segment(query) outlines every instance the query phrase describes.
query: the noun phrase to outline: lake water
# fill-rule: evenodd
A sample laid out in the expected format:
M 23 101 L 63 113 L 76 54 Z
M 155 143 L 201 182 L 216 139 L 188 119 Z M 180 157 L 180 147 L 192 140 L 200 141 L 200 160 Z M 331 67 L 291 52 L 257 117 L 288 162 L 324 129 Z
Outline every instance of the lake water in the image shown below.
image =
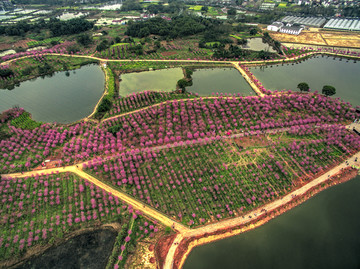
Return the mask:
M 259 268 L 295 269 L 314 268 L 318 269 L 341 268 L 360 268 L 360 206 L 360 175 L 350 181 L 323 191 L 303 204 L 285 213 L 256 229 L 240 235 L 195 248 L 191 253 L 184 265 L 184 269 L 255 269 Z
M 22 82 L 19 87 L 16 87 L 12 90 L 0 89 L 0 111 L 6 110 L 16 105 L 23 108 L 27 111 L 31 113 L 34 120 L 45 122 L 49 122 L 70 123 L 81 119 L 91 114 L 95 106 L 102 95 L 104 88 L 104 75 L 100 67 L 96 65 L 88 65 L 74 71 L 69 71 L 70 76 L 66 76 L 66 72 L 61 72 L 55 73 L 52 77 L 36 78 L 35 80 Z
M 323 85 L 330 85 L 336 87 L 336 94 L 332 97 L 339 97 L 354 105 L 360 105 L 360 92 L 359 88 L 360 82 L 360 62 L 358 61 L 354 63 L 354 60 L 349 60 L 325 56 L 316 56 L 316 57 L 306 60 L 298 64 L 288 64 L 263 67 L 250 68 L 250 71 L 258 78 L 265 88 L 272 90 L 282 90 L 286 89 L 297 90 L 297 85 L 302 82 L 308 83 L 311 90 L 321 92 Z
M 249 40 L 248 38 L 248 43 L 241 48 L 248 49 L 255 51 L 260 51 L 262 50 L 272 52 L 276 52 L 269 44 L 265 43 L 262 42 L 262 38 L 250 38 Z
M 133 92 L 152 91 L 172 91 L 176 89 L 176 84 L 179 79 L 183 78 L 183 72 L 181 68 L 170 68 L 172 69 L 167 69 L 134 73 L 122 74 L 121 77 L 122 81 L 120 83 L 119 96 L 125 96 Z
M 244 95 L 255 95 L 255 93 L 250 86 L 242 76 L 239 71 L 234 68 L 215 68 L 211 69 L 199 69 L 194 71 L 192 76 L 193 80 L 193 84 L 191 87 L 187 87 L 187 90 L 191 92 L 197 93 L 201 96 L 208 96 L 212 94 L 217 92 L 222 93 L 240 93 Z
M 61 269 L 77 268 L 96 269 L 101 269 L 105 268 L 108 259 L 112 251 L 117 232 L 108 230 L 99 230 L 94 232 L 88 232 L 75 237 L 58 246 L 51 248 L 41 255 L 30 260 L 21 266 L 17 267 L 17 269 L 38 269 L 54 268 Z

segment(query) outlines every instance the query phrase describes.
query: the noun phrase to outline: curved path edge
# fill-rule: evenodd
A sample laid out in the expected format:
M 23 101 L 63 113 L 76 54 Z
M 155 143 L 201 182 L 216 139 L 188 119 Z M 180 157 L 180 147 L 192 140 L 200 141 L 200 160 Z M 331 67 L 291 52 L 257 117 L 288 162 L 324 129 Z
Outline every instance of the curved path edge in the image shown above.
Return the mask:
M 356 165 L 355 158 L 360 158 L 360 151 L 358 152 L 330 170 L 306 184 L 297 189 L 274 201 L 264 205 L 249 212 L 245 215 L 211 224 L 198 228 L 189 230 L 181 235 L 178 235 L 171 246 L 165 260 L 163 267 L 165 269 L 170 269 L 174 268 L 174 260 L 176 251 L 180 244 L 179 240 L 186 240 L 194 237 L 205 236 L 208 234 L 212 234 L 225 229 L 230 229 L 253 222 L 264 217 L 266 213 L 278 209 L 292 201 L 295 196 L 301 196 L 308 192 L 311 189 L 325 182 L 332 176 L 339 173 L 342 169 Z M 198 244 L 199 245 L 212 242 L 219 239 L 216 236 Z M 186 257 L 196 245 L 192 245 L 186 252 L 184 256 Z M 236 235 L 244 231 L 240 230 L 238 233 L 234 233 L 228 236 Z M 185 260 L 180 263 L 180 269 L 184 261 Z M 177 244 L 173 243 L 177 242 Z

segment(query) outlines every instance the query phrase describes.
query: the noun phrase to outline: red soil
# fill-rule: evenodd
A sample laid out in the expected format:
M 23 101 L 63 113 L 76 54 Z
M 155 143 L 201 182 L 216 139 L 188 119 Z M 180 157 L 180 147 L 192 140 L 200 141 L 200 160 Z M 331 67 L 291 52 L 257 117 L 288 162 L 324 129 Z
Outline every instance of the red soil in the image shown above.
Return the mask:
M 165 261 L 167 254 L 176 236 L 176 234 L 171 234 L 173 235 L 164 236 L 160 238 L 155 247 L 155 253 L 157 262 L 158 260 L 159 267 L 160 269 L 163 268 L 163 265 Z
M 160 53 L 164 56 L 169 56 L 177 54 L 177 52 L 165 51 L 167 52 L 164 52 Z
M 26 40 L 21 40 L 14 43 L 4 43 L 0 44 L 0 50 L 4 50 L 11 49 L 19 47 L 26 48 L 28 48 L 27 42 L 34 41 L 36 40 L 28 39 L 24 39 Z

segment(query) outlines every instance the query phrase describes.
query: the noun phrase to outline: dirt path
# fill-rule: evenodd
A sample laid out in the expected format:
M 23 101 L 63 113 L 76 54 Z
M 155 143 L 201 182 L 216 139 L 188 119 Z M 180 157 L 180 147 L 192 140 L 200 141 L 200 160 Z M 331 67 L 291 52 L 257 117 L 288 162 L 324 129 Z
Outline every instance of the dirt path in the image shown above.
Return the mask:
M 318 51 L 313 51 L 301 55 L 290 58 L 290 57 L 283 58 L 279 59 L 269 60 L 245 61 L 233 61 L 211 60 L 204 60 L 182 59 L 173 60 L 159 59 L 106 59 L 98 57 L 87 55 L 75 55 L 55 53 L 45 53 L 42 55 L 51 56 L 57 56 L 68 57 L 83 58 L 97 60 L 101 62 L 172 62 L 195 63 L 215 63 L 238 64 L 260 64 L 279 63 L 292 61 L 296 60 L 312 55 L 320 54 L 324 54 L 338 56 L 345 56 L 351 58 L 357 59 L 360 57 L 350 55 L 346 55 L 339 53 L 326 52 Z M 33 57 L 33 55 L 27 55 L 17 58 L 11 59 L 7 61 L 0 63 L 0 65 L 7 65 L 15 61 L 22 59 L 29 58 Z
M 173 228 L 182 234 L 190 229 L 188 228 L 177 222 L 176 222 L 160 212 L 139 201 L 128 195 L 124 193 L 114 189 L 108 185 L 81 170 L 79 165 L 74 165 L 61 168 L 55 168 L 43 170 L 26 172 L 27 173 L 19 173 L 3 175 L 5 177 L 20 178 L 29 176 L 57 173 L 71 172 L 76 174 L 81 177 L 112 194 L 133 207 L 133 208 L 138 210 L 162 223 L 166 226 L 175 227 Z
M 197 236 L 201 236 L 228 228 L 231 228 L 248 223 L 262 217 L 267 211 L 271 211 L 280 207 L 288 203 L 296 196 L 300 196 L 307 192 L 310 189 L 326 181 L 332 175 L 336 174 L 343 168 L 359 164 L 355 161 L 355 157 L 360 158 L 360 152 L 359 152 L 347 160 L 348 164 L 345 161 L 332 169 L 323 175 L 313 180 L 305 185 L 270 203 L 262 206 L 244 215 L 210 224 L 199 228 L 191 229 L 173 220 L 164 214 L 124 193 L 115 189 L 90 175 L 86 173 L 80 168 L 81 164 L 64 167 L 19 173 L 2 175 L 5 177 L 23 177 L 55 173 L 72 172 L 96 185 L 122 200 L 136 209 L 167 226 L 171 227 L 179 233 L 170 248 L 163 267 L 167 269 L 173 267 L 174 255 L 181 241 L 185 239 Z M 209 239 L 205 242 L 210 244 L 211 240 L 216 240 L 217 239 Z M 242 136 L 245 134 L 237 134 L 233 136 L 236 137 Z M 283 128 L 281 131 L 287 130 Z M 230 137 L 224 137 L 227 139 Z
M 264 94 L 260 89 L 248 75 L 239 65 L 239 63 L 232 63 L 233 65 L 241 74 L 250 86 L 258 96 L 263 97 L 264 95 Z

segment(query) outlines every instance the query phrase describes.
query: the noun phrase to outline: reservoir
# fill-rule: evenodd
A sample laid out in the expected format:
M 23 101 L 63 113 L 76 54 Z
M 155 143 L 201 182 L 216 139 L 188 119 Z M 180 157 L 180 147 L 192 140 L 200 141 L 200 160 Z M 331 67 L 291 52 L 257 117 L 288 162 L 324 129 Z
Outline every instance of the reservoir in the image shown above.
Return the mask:
M 183 78 L 183 73 L 182 68 L 170 68 L 172 69 L 167 69 L 134 73 L 122 74 L 121 79 L 119 93 L 120 96 L 126 96 L 130 94 L 135 92 L 150 91 L 172 91 L 176 89 L 176 84 L 179 79 Z
M 213 93 L 224 93 L 239 94 L 246 96 L 251 95 L 255 95 L 255 93 L 250 86 L 242 76 L 239 71 L 234 68 L 209 68 L 205 69 L 198 69 L 194 71 L 192 76 L 193 80 L 193 85 L 186 88 L 189 92 L 197 93 L 201 96 L 209 96 Z
M 328 189 L 318 194 L 301 205 L 283 214 L 254 230 L 229 238 L 195 248 L 190 254 L 184 265 L 184 269 L 233 269 L 237 268 L 246 269 L 274 268 L 283 269 L 292 268 L 296 269 L 311 268 L 323 269 L 336 268 L 359 268 L 360 264 L 360 208 L 356 205 L 360 205 L 360 175 L 354 179 Z
M 360 92 L 359 88 L 360 82 L 360 61 L 348 60 L 344 58 L 325 56 L 318 56 L 305 60 L 300 63 L 290 63 L 282 65 L 276 65 L 264 67 L 253 67 L 249 69 L 263 85 L 266 89 L 273 90 L 290 90 L 297 91 L 297 85 L 302 82 L 307 82 L 312 92 L 317 91 L 321 93 L 322 87 L 325 85 L 330 85 L 336 87 L 336 93 L 333 97 L 339 97 L 355 106 L 360 104 Z
M 37 121 L 47 122 L 70 123 L 81 119 L 90 115 L 103 93 L 104 89 L 104 75 L 101 69 L 98 65 L 88 65 L 73 71 L 56 73 L 51 77 L 39 77 L 33 80 L 22 82 L 19 87 L 15 87 L 13 90 L 0 89 L 0 112 L 16 106 L 21 107 L 32 114 L 32 118 Z

